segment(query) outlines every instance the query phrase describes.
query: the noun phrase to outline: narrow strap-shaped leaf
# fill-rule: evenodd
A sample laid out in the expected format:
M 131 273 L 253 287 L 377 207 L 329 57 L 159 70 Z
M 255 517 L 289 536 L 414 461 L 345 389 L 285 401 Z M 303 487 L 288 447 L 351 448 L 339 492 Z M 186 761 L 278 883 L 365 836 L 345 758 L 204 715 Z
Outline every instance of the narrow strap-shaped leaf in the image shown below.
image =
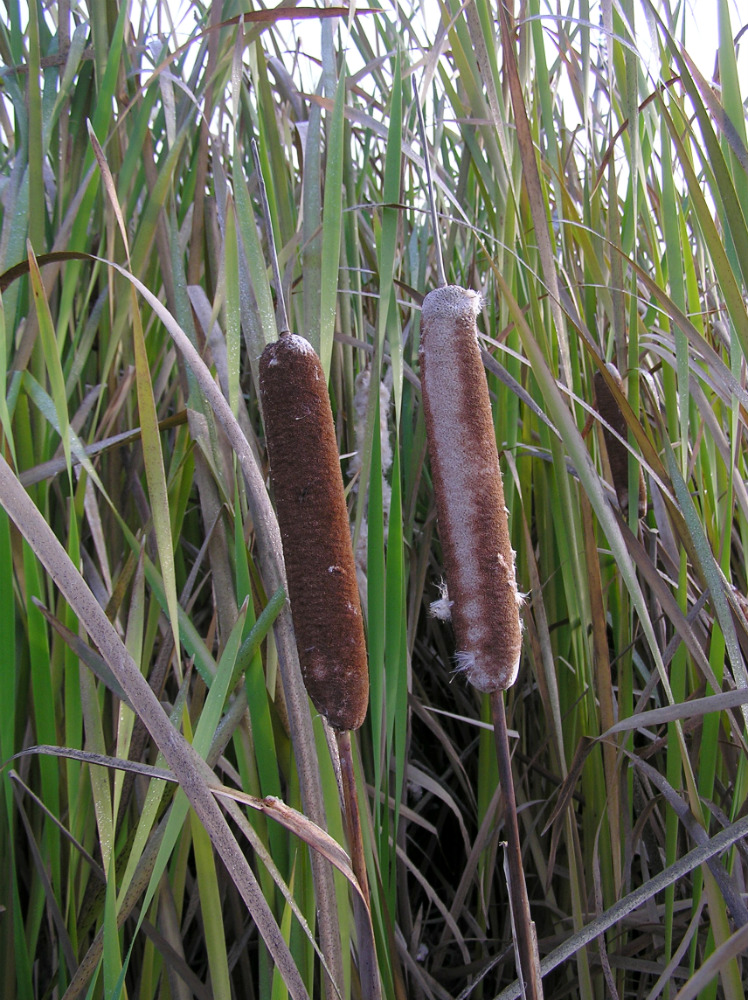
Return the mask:
M 562 380 L 571 387 L 571 366 L 566 326 L 561 308 L 557 273 L 547 215 L 537 166 L 535 149 L 530 128 L 518 70 L 512 30 L 507 9 L 504 4 L 500 4 L 499 9 L 501 29 L 501 42 L 517 132 L 517 137 L 523 168 L 523 176 L 527 190 L 545 282 L 550 292 L 550 306 L 556 328 Z
M 21 532 L 27 539 L 107 661 L 177 777 L 189 800 L 211 837 L 214 847 L 222 858 L 288 985 L 292 996 L 306 1000 L 308 994 L 266 901 L 259 890 L 254 876 L 210 790 L 214 778 L 204 762 L 171 724 L 150 688 L 126 650 L 113 627 L 80 576 L 52 531 L 23 490 L 4 459 L 0 455 L 0 501 Z
M 693 849 L 663 871 L 653 876 L 641 886 L 627 895 L 599 917 L 589 923 L 546 956 L 541 962 L 541 971 L 544 976 L 575 955 L 577 951 L 593 941 L 608 929 L 614 926 L 660 892 L 679 881 L 687 874 L 706 862 L 710 858 L 717 856 L 748 835 L 748 818 L 744 817 L 716 835 L 705 844 Z M 498 994 L 497 1000 L 515 1000 L 522 995 L 521 984 L 515 983 Z
M 45 363 L 52 392 L 67 468 L 71 470 L 71 447 L 69 433 L 69 419 L 64 377 L 52 318 L 38 266 L 30 241 L 27 246 L 31 283 Z
M 337 302 L 339 265 L 342 234 L 344 113 L 346 89 L 346 78 L 342 73 L 339 81 L 327 135 L 327 147 L 323 215 L 320 308 L 320 342 L 318 352 L 326 377 L 329 381 Z

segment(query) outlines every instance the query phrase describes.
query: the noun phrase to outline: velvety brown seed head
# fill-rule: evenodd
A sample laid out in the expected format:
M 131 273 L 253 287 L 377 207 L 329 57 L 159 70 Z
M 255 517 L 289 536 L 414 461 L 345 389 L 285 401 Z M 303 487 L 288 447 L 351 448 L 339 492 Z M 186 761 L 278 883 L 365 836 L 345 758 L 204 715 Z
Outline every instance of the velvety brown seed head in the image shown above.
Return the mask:
M 621 511 L 628 511 L 628 449 L 603 425 L 602 430 L 614 487 Z M 596 369 L 593 379 L 596 401 L 596 407 L 601 416 L 625 442 L 627 438 L 627 424 L 620 408 L 602 373 Z M 646 485 L 642 469 L 639 467 L 639 484 L 638 511 L 639 517 L 645 517 L 647 508 Z M 609 363 L 605 366 L 612 376 L 621 392 L 624 392 L 623 381 L 615 365 Z
M 271 477 L 283 546 L 293 621 L 303 678 L 314 705 L 337 730 L 352 730 L 362 725 L 368 705 L 368 670 L 364 631 L 334 424 L 324 374 L 316 353 L 305 338 L 288 334 L 266 347 L 260 359 L 260 383 Z
M 422 307 L 420 363 L 421 382 L 439 528 L 458 650 L 458 666 L 481 692 L 507 689 L 516 679 L 521 649 L 521 630 L 513 553 L 510 543 L 506 508 L 487 384 L 477 339 L 476 316 L 481 306 L 479 293 L 448 285 L 428 293 Z

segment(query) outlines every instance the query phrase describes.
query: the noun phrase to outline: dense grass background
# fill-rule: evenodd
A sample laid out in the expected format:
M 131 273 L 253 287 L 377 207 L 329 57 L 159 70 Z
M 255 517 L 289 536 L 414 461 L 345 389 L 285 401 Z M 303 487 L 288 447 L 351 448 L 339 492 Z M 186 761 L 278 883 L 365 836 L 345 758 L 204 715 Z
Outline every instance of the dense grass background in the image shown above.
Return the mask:
M 0 651 L 0 994 L 6 997 L 336 997 L 358 996 L 356 936 L 339 798 L 326 732 L 304 697 L 283 597 L 277 533 L 264 484 L 266 461 L 256 387 L 258 353 L 276 333 L 250 138 L 258 141 L 292 328 L 315 344 L 329 377 L 367 614 L 372 709 L 356 743 L 378 962 L 386 997 L 517 997 L 502 848 L 503 807 L 486 702 L 454 675 L 451 627 L 427 614 L 442 574 L 418 381 L 419 301 L 437 282 L 415 101 L 424 105 L 448 281 L 483 290 L 482 330 L 520 586 L 526 592 L 524 661 L 507 701 L 527 880 L 549 997 L 743 997 L 746 989 L 747 678 L 748 146 L 739 74 L 736 8 L 726 0 L 698 6 L 720 29 L 713 79 L 701 76 L 683 46 L 683 6 L 668 1 L 549 4 L 446 3 L 353 10 L 337 20 L 306 8 L 252 13 L 235 3 L 186 6 L 177 25 L 166 2 L 131 9 L 118 1 L 4 6 L 0 17 L 0 291 Z M 594 375 L 611 360 L 622 373 L 629 495 L 644 470 L 648 511 L 619 509 L 595 403 Z M 137 763 L 141 774 L 92 764 L 97 754 Z M 79 753 L 29 753 L 38 744 Z

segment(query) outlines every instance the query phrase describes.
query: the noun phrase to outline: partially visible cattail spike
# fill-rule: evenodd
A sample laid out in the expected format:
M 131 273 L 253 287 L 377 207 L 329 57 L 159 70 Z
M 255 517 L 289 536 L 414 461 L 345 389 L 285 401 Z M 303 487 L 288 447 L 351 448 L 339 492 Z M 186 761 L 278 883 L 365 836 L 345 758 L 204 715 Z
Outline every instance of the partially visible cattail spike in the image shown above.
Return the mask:
M 514 684 L 518 670 L 522 639 L 513 551 L 510 542 L 506 508 L 487 383 L 477 339 L 476 318 L 481 302 L 479 293 L 456 286 L 446 286 L 430 292 L 423 302 L 420 358 L 421 381 L 439 527 L 458 649 L 458 667 L 475 687 L 484 692 L 503 690 Z
M 297 335 L 287 334 L 265 348 L 260 359 L 260 383 L 271 474 L 287 572 L 291 607 L 303 678 L 314 705 L 336 730 L 353 730 L 361 726 L 367 712 L 369 686 L 366 646 L 334 424 L 324 375 L 319 359 L 308 341 Z
M 602 430 L 614 487 L 621 510 L 627 512 L 629 505 L 629 491 L 628 468 L 629 450 L 607 427 L 603 426 Z M 607 424 L 625 441 L 627 437 L 627 424 L 619 405 L 601 372 L 596 369 L 593 379 L 597 411 Z M 640 465 L 639 475 L 638 517 L 646 517 L 647 505 L 646 482 Z M 611 362 L 605 365 L 622 393 L 624 393 L 623 381 L 617 368 Z

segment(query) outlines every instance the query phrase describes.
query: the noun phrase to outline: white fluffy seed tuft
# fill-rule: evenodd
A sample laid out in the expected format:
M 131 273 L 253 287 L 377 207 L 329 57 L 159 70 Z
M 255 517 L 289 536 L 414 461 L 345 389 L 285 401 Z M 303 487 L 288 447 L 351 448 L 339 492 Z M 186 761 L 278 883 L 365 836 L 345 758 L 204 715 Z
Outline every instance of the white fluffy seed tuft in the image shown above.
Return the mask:
M 440 596 L 438 600 L 431 602 L 429 609 L 430 615 L 435 618 L 442 621 L 450 621 L 452 616 L 451 609 L 454 603 L 449 597 L 447 585 L 445 581 L 440 581 L 439 586 Z
M 475 653 L 467 651 L 456 651 L 454 655 L 455 663 L 455 674 L 465 673 L 470 677 L 476 666 Z
M 284 335 L 286 346 L 301 354 L 311 355 L 315 353 L 314 349 L 310 342 L 305 338 L 296 334 L 289 333 Z
M 479 691 L 486 693 L 496 690 L 494 663 L 489 664 L 487 669 L 478 660 L 474 652 L 464 651 L 455 651 L 455 665 L 454 674 L 464 674 L 469 683 Z M 508 682 L 507 686 L 513 685 L 518 673 L 520 662 L 520 655 L 518 654 L 509 671 L 507 678 Z

